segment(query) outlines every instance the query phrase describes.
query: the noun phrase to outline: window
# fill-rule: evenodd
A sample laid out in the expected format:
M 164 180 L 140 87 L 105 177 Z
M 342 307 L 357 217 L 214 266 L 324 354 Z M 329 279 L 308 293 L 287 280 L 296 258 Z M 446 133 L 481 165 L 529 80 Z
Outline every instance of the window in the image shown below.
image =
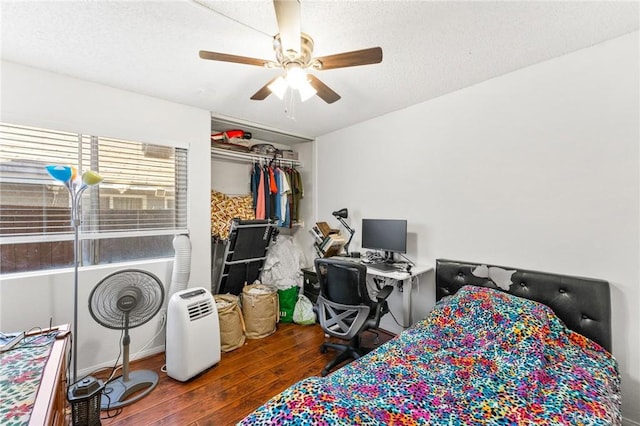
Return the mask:
M 75 165 L 79 171 L 94 170 L 104 178 L 101 184 L 84 191 L 80 205 L 81 224 L 79 229 L 80 253 L 79 260 L 82 265 L 100 264 L 173 255 L 172 239 L 175 234 L 187 232 L 187 149 L 170 147 L 6 124 L 0 125 L 0 273 L 7 273 L 66 267 L 73 266 L 73 230 L 70 219 L 70 196 L 64 185 L 53 180 L 44 169 L 46 165 Z

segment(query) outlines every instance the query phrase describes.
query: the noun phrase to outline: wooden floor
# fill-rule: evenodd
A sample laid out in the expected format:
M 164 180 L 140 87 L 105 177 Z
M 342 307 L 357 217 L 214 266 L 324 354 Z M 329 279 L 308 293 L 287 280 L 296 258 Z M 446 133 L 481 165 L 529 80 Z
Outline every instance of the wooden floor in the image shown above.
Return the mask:
M 279 324 L 276 333 L 263 339 L 250 340 L 242 347 L 228 353 L 223 353 L 220 363 L 198 376 L 185 383 L 171 379 L 160 369 L 164 363 L 164 353 L 131 364 L 131 370 L 149 369 L 158 373 L 160 377 L 158 386 L 147 396 L 123 409 L 116 417 L 102 420 L 102 425 L 179 425 L 192 426 L 215 425 L 233 425 L 273 396 L 301 379 L 319 374 L 324 366 L 336 353 L 330 350 L 324 354 L 320 354 L 319 347 L 325 340 L 325 335 L 319 325 L 305 326 L 290 324 Z M 390 340 L 391 336 L 382 330 L 379 334 L 379 343 Z M 373 335 L 369 335 L 363 342 L 364 346 L 374 347 Z M 106 417 L 107 412 L 102 411 L 102 418 Z

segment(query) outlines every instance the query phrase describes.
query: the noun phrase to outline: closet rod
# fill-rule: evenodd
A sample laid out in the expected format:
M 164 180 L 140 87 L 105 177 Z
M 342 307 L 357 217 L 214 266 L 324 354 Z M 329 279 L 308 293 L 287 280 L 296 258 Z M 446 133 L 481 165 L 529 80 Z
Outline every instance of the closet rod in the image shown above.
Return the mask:
M 241 162 L 251 163 L 255 161 L 270 161 L 274 159 L 273 155 L 266 155 L 247 152 L 248 153 L 228 150 L 220 148 L 211 147 L 211 158 L 218 159 L 234 160 Z M 299 168 L 303 168 L 303 163 L 298 160 L 276 158 L 275 161 L 281 164 L 294 166 Z

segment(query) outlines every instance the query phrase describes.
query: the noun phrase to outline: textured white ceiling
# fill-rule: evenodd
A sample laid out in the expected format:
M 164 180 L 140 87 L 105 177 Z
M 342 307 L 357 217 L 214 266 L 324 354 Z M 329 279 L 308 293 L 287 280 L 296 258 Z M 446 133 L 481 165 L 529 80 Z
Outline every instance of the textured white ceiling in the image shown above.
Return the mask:
M 278 30 L 271 1 L 215 1 L 209 0 L 119 1 L 0 1 L 2 59 L 209 110 L 214 114 L 237 118 L 308 137 L 313 137 L 439 96 L 512 71 L 631 32 L 639 28 L 639 2 L 598 2 L 470 1 L 454 2 L 408 1 L 301 1 L 301 29 L 315 39 L 314 57 L 377 46 L 381 46 L 385 55 L 381 64 L 317 72 L 313 73 L 343 97 L 331 106 L 316 96 L 305 103 L 295 102 L 288 118 L 284 111 L 284 102 L 272 95 L 263 101 L 251 101 L 249 97 L 279 72 L 254 66 L 207 61 L 197 57 L 200 49 L 273 60 L 272 37 Z

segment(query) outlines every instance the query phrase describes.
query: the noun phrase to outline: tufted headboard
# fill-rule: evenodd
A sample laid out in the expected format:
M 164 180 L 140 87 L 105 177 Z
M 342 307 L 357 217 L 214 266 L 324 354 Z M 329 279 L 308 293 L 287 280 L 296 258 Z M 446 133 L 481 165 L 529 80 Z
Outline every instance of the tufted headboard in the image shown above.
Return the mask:
M 610 352 L 612 348 L 611 327 L 611 309 L 609 283 L 603 280 L 592 279 L 483 264 L 442 259 L 437 259 L 436 264 L 436 300 L 455 293 L 464 285 L 472 285 L 497 288 L 514 295 L 539 302 L 549 306 L 568 328 L 585 336 L 599 344 Z

